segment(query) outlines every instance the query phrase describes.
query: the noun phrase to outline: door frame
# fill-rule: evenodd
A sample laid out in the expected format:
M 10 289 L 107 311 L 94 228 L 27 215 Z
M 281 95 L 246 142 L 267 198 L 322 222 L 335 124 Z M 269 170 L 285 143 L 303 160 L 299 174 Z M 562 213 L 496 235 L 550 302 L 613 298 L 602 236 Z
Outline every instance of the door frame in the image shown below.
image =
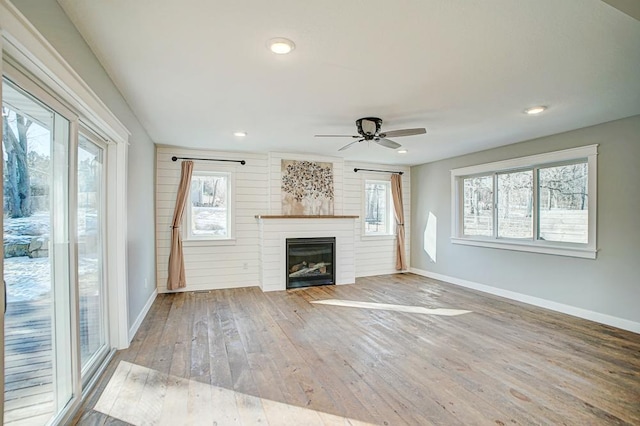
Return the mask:
M 10 60 L 4 61 L 2 79 L 6 79 L 30 97 L 54 113 L 52 133 L 60 131 L 61 126 L 54 124 L 60 121 L 68 122 L 66 141 L 66 156 L 62 165 L 52 156 L 52 168 L 51 173 L 55 176 L 63 176 L 67 187 L 63 189 L 66 200 L 64 220 L 67 230 L 55 237 L 57 231 L 60 227 L 54 227 L 50 230 L 53 273 L 51 277 L 52 311 L 51 332 L 52 344 L 52 360 L 70 358 L 71 363 L 53 362 L 54 392 L 54 413 L 50 420 L 52 424 L 62 423 L 68 414 L 80 407 L 81 397 L 79 322 L 79 309 L 77 272 L 76 227 L 76 216 L 74 207 L 77 203 L 75 189 L 77 172 L 75 147 L 77 146 L 78 124 L 78 116 L 16 66 Z M 61 406 L 57 399 L 62 391 L 66 394 L 71 393 L 71 398 Z M 55 297 L 56 293 L 65 295 L 65 299 L 59 300 Z M 50 211 L 54 221 L 58 212 Z M 59 251 L 64 254 L 61 259 L 55 254 Z M 55 173 L 55 167 L 60 167 L 60 174 Z M 55 278 L 60 273 L 60 279 Z M 62 244 L 55 242 L 62 240 Z M 54 187 L 52 195 L 56 192 Z
M 129 131 L 62 57 L 13 4 L 5 0 L 0 0 L 0 75 L 4 75 L 8 60 L 22 74 L 43 90 L 76 114 L 79 118 L 71 126 L 83 124 L 95 131 L 107 141 L 105 160 L 108 164 L 105 174 L 107 189 L 107 221 L 106 244 L 108 301 L 109 334 L 112 350 L 126 348 L 130 344 L 128 310 L 128 292 L 126 263 L 127 253 L 127 186 L 127 162 Z M 4 378 L 4 313 L 0 318 L 0 372 Z M 56 419 L 62 422 L 69 420 L 74 410 L 68 409 L 66 415 Z M 4 381 L 0 379 L 0 390 L 4 393 Z M 3 257 L 0 256 L 0 273 L 3 269 Z M 4 303 L 4 292 L 0 292 L 0 302 Z M 0 410 L 0 424 L 3 423 L 3 410 Z M 72 150 L 77 146 L 77 141 L 71 141 Z M 78 354 L 76 371 L 80 371 Z M 80 373 L 76 379 L 80 384 Z M 78 134 L 72 130 L 73 136 Z
M 80 122 L 97 132 L 108 142 L 107 155 L 108 168 L 107 173 L 108 232 L 107 255 L 109 261 L 108 280 L 109 293 L 110 342 L 117 349 L 127 348 L 130 343 L 128 313 L 128 294 L 126 261 L 127 251 L 127 193 L 126 180 L 129 131 L 51 45 L 22 14 L 15 6 L 4 0 L 0 0 L 0 30 L 2 63 L 10 60 L 21 70 L 80 116 Z
M 76 150 L 80 149 L 80 134 L 90 143 L 96 146 L 101 152 L 102 162 L 101 160 L 102 168 L 100 184 L 100 194 L 101 198 L 100 203 L 101 208 L 99 225 L 101 234 L 100 241 L 101 271 L 101 298 L 100 302 L 102 311 L 101 320 L 104 328 L 101 336 L 105 341 L 105 347 L 101 348 L 93 357 L 92 364 L 83 373 L 82 359 L 80 359 L 81 376 L 81 380 L 83 384 L 83 393 L 92 381 L 92 376 L 100 369 L 100 365 L 109 354 L 111 346 L 110 335 L 111 325 L 109 321 L 109 307 L 108 268 L 109 265 L 107 255 L 107 215 L 108 211 L 107 196 L 107 180 L 108 162 L 107 156 L 108 142 L 88 127 L 81 123 L 79 129 Z M 78 178 L 79 163 L 76 158 L 76 178 Z M 76 203 L 76 212 L 79 200 L 77 198 Z
M 0 391 L 4 399 L 4 384 L 5 380 L 4 365 L 5 351 L 4 320 L 6 308 L 6 287 L 3 281 L 3 289 L 0 293 L 0 298 L 2 313 L 0 316 L 0 377 L 3 377 L 0 381 Z M 4 278 L 4 254 L 3 245 L 0 249 L 0 276 Z M 4 39 L 0 36 L 0 76 L 3 75 L 3 63 L 2 59 L 3 43 Z M 4 118 L 0 113 L 0 142 L 3 138 Z M 4 217 L 3 207 L 0 207 L 0 228 L 4 229 L 3 217 Z M 0 161 L 0 175 L 4 177 L 4 161 Z M 3 408 L 0 412 L 0 424 L 4 424 L 4 405 Z M 3 189 L 4 185 L 0 185 L 0 199 L 4 199 Z M 2 84 L 0 84 L 0 104 L 2 99 Z

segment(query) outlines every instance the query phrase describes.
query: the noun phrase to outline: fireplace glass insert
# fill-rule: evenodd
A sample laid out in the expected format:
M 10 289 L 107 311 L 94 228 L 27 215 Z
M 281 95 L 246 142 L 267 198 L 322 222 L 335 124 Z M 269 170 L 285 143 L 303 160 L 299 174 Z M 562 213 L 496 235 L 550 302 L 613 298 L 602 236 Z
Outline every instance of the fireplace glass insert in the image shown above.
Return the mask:
M 287 288 L 295 288 L 320 285 L 326 285 L 335 284 L 335 237 L 328 237 L 324 238 L 299 238 L 286 240 L 287 274 Z

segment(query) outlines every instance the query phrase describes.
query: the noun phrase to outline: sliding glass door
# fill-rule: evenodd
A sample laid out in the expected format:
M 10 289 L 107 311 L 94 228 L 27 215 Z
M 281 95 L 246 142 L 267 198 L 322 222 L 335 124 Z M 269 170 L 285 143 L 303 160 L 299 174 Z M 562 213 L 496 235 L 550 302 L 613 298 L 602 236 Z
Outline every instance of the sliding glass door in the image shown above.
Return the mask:
M 79 404 L 82 391 L 93 377 L 109 352 L 107 309 L 105 230 L 106 208 L 105 145 L 101 138 L 79 123 L 80 119 L 47 92 L 15 70 L 2 79 L 2 125 L 4 248 L 4 276 L 7 307 L 4 319 L 4 423 L 14 425 L 36 425 L 55 424 L 66 421 L 68 413 Z
M 64 409 L 74 396 L 74 367 L 72 343 L 72 280 L 70 264 L 69 223 L 69 171 L 70 121 L 5 78 L 2 91 L 4 186 L 3 212 L 4 216 L 4 276 L 7 306 L 5 318 L 4 424 L 45 424 Z
M 79 305 L 80 351 L 83 384 L 90 379 L 95 370 L 108 351 L 107 338 L 105 267 L 103 260 L 105 251 L 104 243 L 105 213 L 104 147 L 99 140 L 88 131 L 82 131 L 79 136 L 77 155 L 77 242 Z

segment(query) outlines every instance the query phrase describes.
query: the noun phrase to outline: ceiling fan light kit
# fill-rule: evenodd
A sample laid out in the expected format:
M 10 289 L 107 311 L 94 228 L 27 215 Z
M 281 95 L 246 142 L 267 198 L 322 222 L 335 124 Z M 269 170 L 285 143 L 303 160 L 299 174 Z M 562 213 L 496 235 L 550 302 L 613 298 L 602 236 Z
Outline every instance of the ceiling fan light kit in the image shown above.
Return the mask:
M 375 135 L 379 133 L 382 123 L 382 119 L 375 117 L 367 117 L 356 120 L 356 124 L 357 128 L 359 134 L 373 137 Z
M 403 129 L 386 132 L 380 132 L 382 126 L 383 120 L 377 117 L 365 117 L 356 120 L 356 124 L 358 135 L 315 135 L 315 137 L 347 137 L 357 139 L 340 148 L 339 151 L 343 151 L 358 142 L 367 141 L 372 141 L 378 145 L 392 149 L 400 148 L 402 145 L 386 137 L 397 137 L 417 135 L 426 133 L 426 128 Z

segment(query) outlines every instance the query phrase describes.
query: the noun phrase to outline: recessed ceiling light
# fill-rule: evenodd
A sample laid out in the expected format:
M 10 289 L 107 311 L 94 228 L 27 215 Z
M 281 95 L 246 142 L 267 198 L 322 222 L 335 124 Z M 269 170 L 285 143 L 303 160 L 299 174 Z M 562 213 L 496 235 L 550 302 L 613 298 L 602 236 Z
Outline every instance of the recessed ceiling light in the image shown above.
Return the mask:
M 238 132 L 233 132 L 234 136 L 239 137 L 246 137 L 247 135 L 247 133 L 243 131 L 236 131 Z
M 401 149 L 396 152 L 399 154 L 405 154 L 409 151 L 405 149 Z
M 545 111 L 548 108 L 545 106 L 537 106 L 526 109 L 524 112 L 529 115 L 536 115 L 541 113 Z
M 268 45 L 269 49 L 274 53 L 279 54 L 287 54 L 294 50 L 295 46 L 294 42 L 288 39 L 284 38 L 276 38 L 269 40 Z

